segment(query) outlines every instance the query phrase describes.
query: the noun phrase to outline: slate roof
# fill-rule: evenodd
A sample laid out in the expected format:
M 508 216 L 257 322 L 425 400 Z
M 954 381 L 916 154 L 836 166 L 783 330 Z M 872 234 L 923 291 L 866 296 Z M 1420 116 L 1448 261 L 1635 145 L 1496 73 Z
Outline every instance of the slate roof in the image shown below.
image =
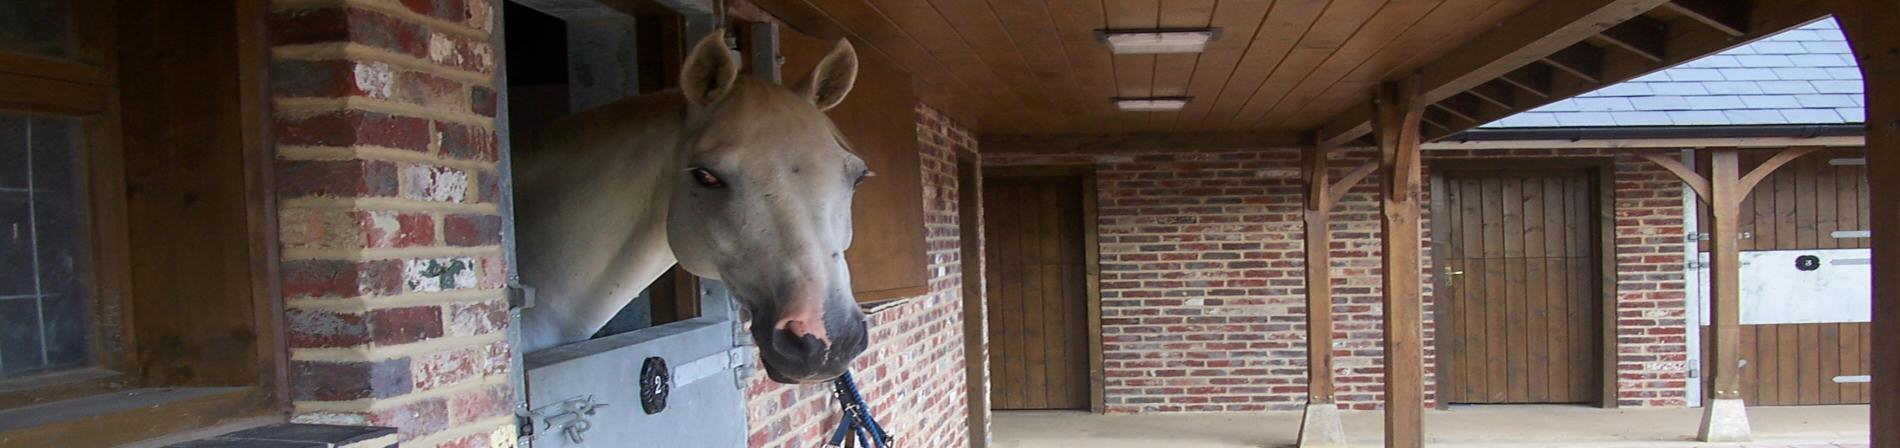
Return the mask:
M 1506 117 L 1480 127 L 1491 128 L 1834 124 L 1861 123 L 1865 120 L 1862 79 L 1842 31 L 1831 17 L 1713 55 L 1595 91 Z

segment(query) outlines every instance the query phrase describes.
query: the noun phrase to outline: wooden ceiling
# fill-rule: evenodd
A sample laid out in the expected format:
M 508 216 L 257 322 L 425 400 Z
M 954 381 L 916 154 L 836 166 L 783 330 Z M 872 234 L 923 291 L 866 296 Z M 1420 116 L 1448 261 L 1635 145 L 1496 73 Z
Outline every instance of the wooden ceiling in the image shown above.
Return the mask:
M 1143 135 L 1206 136 L 1211 141 L 1229 141 L 1257 135 L 1296 136 L 1315 130 L 1335 144 L 1365 136 L 1371 90 L 1381 81 L 1417 71 L 1424 80 L 1430 136 L 1440 136 L 1716 51 L 1822 16 L 1819 0 L 930 0 L 750 0 L 800 31 L 827 37 L 850 36 L 863 51 L 886 58 L 917 77 L 926 99 L 969 121 L 986 137 Z M 1098 29 L 1189 28 L 1217 27 L 1221 34 L 1200 54 L 1113 55 L 1095 34 Z M 1192 96 L 1189 106 L 1180 112 L 1120 112 L 1111 103 L 1115 97 Z
M 1277 130 L 1309 128 L 1365 99 L 1372 85 L 1392 74 L 1415 69 L 1528 6 L 1532 0 L 1335 0 L 773 0 L 754 2 L 780 16 L 790 8 L 823 16 L 917 76 L 937 102 L 975 119 L 980 130 L 997 133 L 1172 132 L 1211 130 Z M 1201 54 L 1113 55 L 1095 34 L 1098 29 L 1191 28 L 1218 27 L 1221 35 Z M 1195 99 L 1181 112 L 1119 112 L 1110 100 L 1114 97 L 1191 96 Z

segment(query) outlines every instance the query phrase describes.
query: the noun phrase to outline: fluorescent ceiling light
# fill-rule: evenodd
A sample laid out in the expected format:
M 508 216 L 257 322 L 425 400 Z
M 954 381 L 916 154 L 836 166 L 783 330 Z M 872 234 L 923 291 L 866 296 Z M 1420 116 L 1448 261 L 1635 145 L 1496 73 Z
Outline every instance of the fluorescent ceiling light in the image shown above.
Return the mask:
M 1188 97 L 1153 97 L 1151 98 L 1115 98 L 1115 103 L 1122 111 L 1131 112 L 1174 111 L 1182 110 L 1192 98 Z
M 1158 29 L 1136 30 L 1099 30 L 1098 35 L 1102 40 L 1110 45 L 1113 54 L 1157 54 L 1180 53 L 1198 53 L 1203 51 L 1207 42 L 1216 37 L 1218 33 L 1216 29 L 1205 28 L 1203 29 Z

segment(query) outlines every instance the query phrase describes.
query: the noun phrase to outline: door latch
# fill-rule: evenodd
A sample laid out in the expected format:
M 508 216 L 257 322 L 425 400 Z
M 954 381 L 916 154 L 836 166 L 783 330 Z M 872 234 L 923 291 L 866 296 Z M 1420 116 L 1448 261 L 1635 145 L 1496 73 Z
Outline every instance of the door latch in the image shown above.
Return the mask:
M 596 402 L 593 395 L 582 397 L 576 397 L 529 411 L 521 418 L 527 419 L 522 436 L 531 438 L 539 435 L 558 433 L 572 444 L 585 444 L 584 434 L 591 429 L 590 417 L 597 413 L 600 408 L 607 407 L 607 403 Z

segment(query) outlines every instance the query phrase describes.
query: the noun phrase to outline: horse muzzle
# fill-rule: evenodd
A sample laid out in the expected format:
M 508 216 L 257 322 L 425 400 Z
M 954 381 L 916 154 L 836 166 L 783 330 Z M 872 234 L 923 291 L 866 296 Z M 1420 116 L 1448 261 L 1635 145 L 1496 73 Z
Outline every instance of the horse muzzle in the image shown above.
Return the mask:
M 852 361 L 866 349 L 868 329 L 860 314 L 854 318 L 847 316 L 825 316 L 821 330 L 814 328 L 810 321 L 780 321 L 754 320 L 752 334 L 768 377 L 776 382 L 787 384 L 813 383 L 831 380 L 844 373 Z

